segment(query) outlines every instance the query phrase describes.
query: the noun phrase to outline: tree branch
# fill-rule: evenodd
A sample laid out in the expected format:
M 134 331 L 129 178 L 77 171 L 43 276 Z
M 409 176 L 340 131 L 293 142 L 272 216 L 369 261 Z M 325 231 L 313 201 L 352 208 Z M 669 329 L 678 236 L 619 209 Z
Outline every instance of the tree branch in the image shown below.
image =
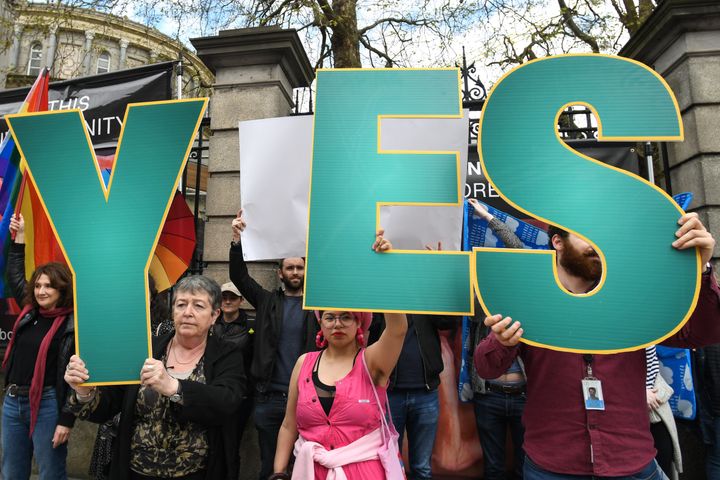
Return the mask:
M 573 34 L 579 39 L 591 47 L 592 51 L 599 54 L 600 50 L 596 40 L 592 36 L 581 30 L 575 22 L 571 11 L 567 6 L 564 0 L 557 0 L 559 5 L 564 22 L 570 29 Z
M 386 59 L 386 68 L 391 68 L 394 62 L 394 60 L 385 52 L 383 52 L 373 47 L 369 42 L 365 36 L 361 36 L 359 39 L 362 45 L 368 50 L 374 53 L 380 57 Z
M 430 22 L 426 19 L 421 19 L 415 20 L 399 17 L 389 17 L 380 19 L 365 27 L 358 29 L 358 34 L 363 35 L 374 28 L 384 23 L 390 23 L 403 24 L 417 26 L 427 26 Z

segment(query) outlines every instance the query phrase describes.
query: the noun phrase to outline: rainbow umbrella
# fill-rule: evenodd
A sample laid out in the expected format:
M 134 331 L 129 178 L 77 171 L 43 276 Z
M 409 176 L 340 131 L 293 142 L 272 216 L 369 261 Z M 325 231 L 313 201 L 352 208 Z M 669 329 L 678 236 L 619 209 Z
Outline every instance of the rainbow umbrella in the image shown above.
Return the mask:
M 150 265 L 150 273 L 155 281 L 155 285 L 158 291 L 162 291 L 171 287 L 186 271 L 192 259 L 196 244 L 195 225 L 194 216 L 181 193 L 176 190 Z M 114 155 L 95 155 L 104 181 L 107 186 L 115 157 Z

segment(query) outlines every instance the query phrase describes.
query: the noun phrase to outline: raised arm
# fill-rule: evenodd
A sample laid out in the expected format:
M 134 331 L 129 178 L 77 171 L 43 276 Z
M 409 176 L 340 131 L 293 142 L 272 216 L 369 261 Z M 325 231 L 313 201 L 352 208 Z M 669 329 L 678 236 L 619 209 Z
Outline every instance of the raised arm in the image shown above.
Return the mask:
M 477 215 L 486 220 L 490 228 L 500 240 L 504 243 L 507 248 L 522 248 L 525 246 L 521 241 L 509 227 L 488 212 L 487 206 L 472 198 L 467 201 L 474 209 Z
M 397 362 L 401 352 L 407 330 L 407 319 L 404 313 L 385 313 L 385 328 L 377 342 L 366 349 L 365 356 L 368 368 L 373 378 L 375 385 L 384 386 L 387 382 Z M 389 251 L 392 247 L 391 243 L 383 237 L 385 230 L 379 229 L 376 235 L 376 239 L 372 247 L 375 252 L 380 253 Z
M 8 277 L 8 282 L 12 292 L 13 296 L 19 305 L 22 305 L 26 285 L 25 266 L 25 250 L 24 229 L 25 227 L 24 220 L 21 214 L 17 217 L 13 214 L 10 221 L 9 229 L 11 233 L 15 232 L 15 239 L 11 244 L 9 249 L 7 261 Z
M 229 273 L 230 279 L 240 291 L 243 296 L 253 307 L 257 308 L 261 297 L 270 293 L 254 280 L 250 275 L 245 261 L 243 255 L 241 239 L 241 234 L 244 230 L 246 226 L 246 221 L 243 215 L 242 208 L 238 213 L 236 218 L 232 222 L 232 228 L 233 238 L 230 250 L 229 259 Z
M 285 416 L 280 428 L 278 435 L 274 465 L 274 473 L 286 472 L 289 461 L 293 450 L 293 446 L 298 436 L 296 414 L 298 395 L 298 379 L 306 354 L 303 354 L 298 358 L 292 372 L 289 385 L 288 398 Z
M 686 348 L 700 347 L 713 344 L 720 343 L 720 289 L 711 268 L 709 268 L 702 274 L 700 291 L 697 304 L 690 318 L 677 333 L 661 344 L 665 345 Z M 672 243 L 672 247 L 682 250 L 697 247 L 703 267 L 710 261 L 715 245 L 715 240 L 702 223 L 695 212 L 684 215 L 678 222 L 680 226 L 676 232 L 677 239 Z

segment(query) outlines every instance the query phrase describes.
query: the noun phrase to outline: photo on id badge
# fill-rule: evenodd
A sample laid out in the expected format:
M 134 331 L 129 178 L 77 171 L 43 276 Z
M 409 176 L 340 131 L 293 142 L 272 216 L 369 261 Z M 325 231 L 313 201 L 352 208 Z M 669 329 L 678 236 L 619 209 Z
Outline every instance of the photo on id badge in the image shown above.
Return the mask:
M 594 379 L 584 379 L 582 382 L 583 393 L 585 404 L 585 408 L 588 410 L 604 410 L 605 408 L 604 399 L 600 380 Z

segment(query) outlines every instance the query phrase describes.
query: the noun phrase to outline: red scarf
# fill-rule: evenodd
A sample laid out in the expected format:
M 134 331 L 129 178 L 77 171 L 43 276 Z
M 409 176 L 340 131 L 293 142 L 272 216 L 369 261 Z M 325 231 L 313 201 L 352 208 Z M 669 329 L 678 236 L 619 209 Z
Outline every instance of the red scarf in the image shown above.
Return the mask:
M 52 339 L 64 323 L 67 315 L 73 312 L 73 307 L 58 307 L 48 310 L 40 308 L 38 314 L 47 318 L 54 318 L 53 322 L 51 327 L 41 342 L 36 359 L 34 370 L 29 393 L 29 400 L 31 412 L 30 427 L 29 435 L 32 436 L 36 422 L 43 390 L 47 355 Z M 23 308 L 13 327 L 12 336 L 6 350 L 2 365 L 3 369 L 5 369 L 15 342 L 17 330 L 21 321 L 25 316 L 29 312 L 35 307 L 28 305 Z M 58 364 L 58 369 L 63 367 Z

